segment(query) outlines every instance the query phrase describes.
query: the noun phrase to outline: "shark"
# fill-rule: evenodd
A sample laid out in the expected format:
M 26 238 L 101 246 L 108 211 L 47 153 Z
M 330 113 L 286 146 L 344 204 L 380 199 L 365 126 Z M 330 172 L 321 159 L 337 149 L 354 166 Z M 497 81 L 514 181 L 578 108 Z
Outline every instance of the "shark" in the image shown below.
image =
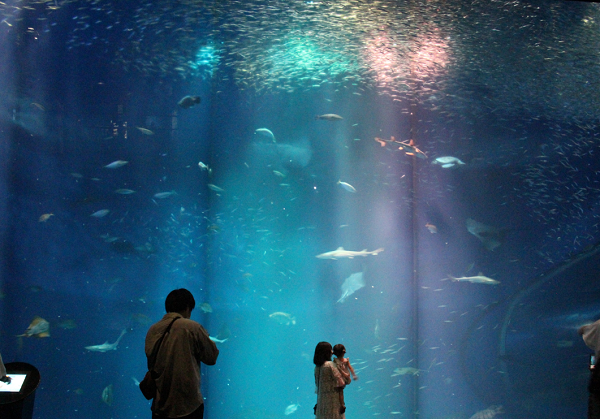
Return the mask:
M 448 278 L 455 282 L 457 281 L 485 284 L 492 285 L 496 285 L 500 283 L 500 281 L 495 280 L 491 278 L 484 276 L 480 271 L 479 275 L 475 276 L 467 277 L 454 277 L 448 274 Z
M 115 342 L 111 344 L 106 341 L 105 343 L 98 345 L 87 346 L 84 348 L 89 351 L 102 352 L 106 352 L 110 350 L 116 350 L 119 343 L 121 339 L 126 332 L 126 328 L 125 330 L 124 328 L 119 337 Z
M 357 256 L 361 256 L 365 257 L 369 255 L 377 255 L 385 250 L 381 248 L 371 251 L 367 251 L 367 249 L 360 251 L 351 251 L 345 250 L 342 246 L 333 251 L 323 253 L 316 256 L 317 258 L 322 259 L 332 259 L 334 260 L 342 258 L 353 258 Z

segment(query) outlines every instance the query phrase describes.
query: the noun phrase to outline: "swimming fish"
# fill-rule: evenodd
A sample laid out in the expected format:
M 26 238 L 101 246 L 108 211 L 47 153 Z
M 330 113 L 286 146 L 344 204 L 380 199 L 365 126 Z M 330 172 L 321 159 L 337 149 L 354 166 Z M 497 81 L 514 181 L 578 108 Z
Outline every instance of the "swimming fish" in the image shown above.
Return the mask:
M 207 165 L 200 161 L 198 164 L 198 165 L 201 170 L 205 170 L 209 172 L 208 173 L 210 176 L 212 173 L 212 169 Z
M 492 251 L 501 245 L 505 235 L 505 231 L 484 224 L 476 221 L 470 218 L 466 219 L 466 226 L 468 231 L 479 239 L 488 250 Z
M 229 338 L 219 339 L 215 337 L 209 336 L 210 340 L 216 343 L 223 343 L 227 341 L 228 339 Z
M 480 271 L 479 275 L 475 276 L 467 277 L 454 277 L 448 274 L 448 278 L 452 280 L 454 282 L 465 282 L 478 283 L 492 285 L 496 285 L 500 283 L 500 282 L 491 278 L 484 276 Z
M 485 409 L 475 413 L 474 415 L 469 418 L 471 419 L 492 419 L 498 414 L 503 413 L 503 407 L 500 405 L 493 405 L 495 406 L 491 406 L 487 409 Z
M 427 222 L 425 226 L 430 232 L 430 233 L 434 234 L 438 232 L 438 230 L 436 226 L 432 224 L 428 223 Z
M 24 333 L 25 334 L 17 335 L 19 337 L 33 337 L 42 338 L 50 336 L 49 329 L 49 322 L 39 316 L 35 316 L 31 323 Z
M 432 164 L 439 165 L 443 168 L 449 168 L 454 167 L 457 165 L 464 165 L 466 164 L 459 159 L 455 157 L 449 156 L 444 156 L 442 157 L 438 157 L 432 161 Z
M 201 103 L 201 98 L 198 96 L 185 96 L 178 102 L 178 106 L 179 106 L 184 109 L 187 109 Z
M 214 191 L 219 192 L 224 192 L 225 190 L 213 184 L 207 184 L 208 188 Z
M 38 220 L 40 222 L 45 222 L 51 217 L 55 215 L 52 213 L 48 213 L 40 216 Z
M 392 376 L 406 375 L 410 374 L 415 376 L 419 376 L 420 370 L 416 368 L 412 367 L 404 367 L 402 368 L 398 368 L 394 369 Z
M 105 343 L 98 345 L 87 346 L 84 348 L 90 351 L 101 352 L 106 352 L 110 350 L 116 350 L 119 343 L 121 339 L 124 335 L 126 333 L 126 329 L 124 329 L 121 333 L 119 337 L 114 343 L 110 344 L 109 344 L 107 340 Z
M 103 402 L 110 406 L 112 405 L 113 401 L 113 385 L 111 384 L 109 385 L 103 389 L 101 398 Z
M 99 210 L 91 214 L 91 216 L 97 218 L 101 218 L 107 215 L 110 211 L 111 210 L 105 209 L 101 209 L 103 210 Z
M 382 139 L 376 136 L 374 140 L 379 143 L 380 143 L 381 147 L 385 147 L 389 141 Z
M 342 296 L 336 301 L 339 303 L 344 303 L 345 299 L 356 291 L 364 287 L 365 286 L 365 282 L 363 278 L 363 272 L 357 272 L 359 273 L 354 273 L 344 280 L 344 282 L 341 287 L 342 292 Z
M 147 135 L 154 135 L 154 132 L 148 129 L 141 127 L 136 127 L 142 134 Z
M 296 324 L 296 320 L 291 314 L 282 312 L 275 312 L 271 314 L 270 313 L 269 317 L 274 320 L 283 325 L 294 325 Z
M 297 412 L 296 411 L 300 405 L 298 404 L 292 404 L 288 406 L 287 406 L 284 412 L 284 415 L 289 415 L 295 412 Z
M 103 167 L 113 169 L 119 168 L 129 163 L 127 162 L 129 161 L 117 160 Z
M 351 185 L 349 183 L 343 182 L 340 180 L 338 180 L 337 184 L 338 184 L 344 189 L 349 192 L 354 193 L 356 193 L 357 192 L 355 188 Z
M 130 189 L 118 189 L 114 191 L 114 192 L 118 194 L 127 195 L 135 193 L 135 191 Z
M 379 253 L 384 251 L 384 248 L 380 248 L 373 251 L 367 251 L 367 249 L 360 251 L 348 251 L 343 248 L 344 247 L 340 247 L 333 251 L 328 252 L 317 255 L 316 257 L 320 259 L 331 259 L 335 260 L 341 258 L 353 258 L 356 256 L 361 256 L 365 257 L 369 255 L 378 255 Z
M 318 115 L 314 118 L 318 120 L 337 121 L 342 120 L 344 119 L 340 116 L 335 114 L 325 114 L 321 115 Z
M 154 194 L 154 198 L 160 199 L 164 199 L 176 194 L 176 192 L 174 191 L 170 191 L 168 192 L 162 192 Z
M 381 331 L 379 319 L 376 319 L 375 325 L 374 328 L 374 336 L 377 340 L 381 340 Z
M 389 141 L 375 136 L 375 141 L 377 141 L 383 148 L 388 144 L 394 143 L 395 145 L 399 145 L 399 150 L 405 151 L 407 155 L 413 155 L 419 158 L 423 159 L 427 158 L 426 154 L 419 149 L 414 145 L 414 141 L 412 139 L 408 142 L 404 141 L 404 142 L 396 140 L 394 136 L 391 136 Z
M 266 128 L 260 128 L 255 131 L 255 134 L 259 134 L 264 137 L 271 139 L 273 143 L 276 143 L 276 140 L 274 135 L 273 132 Z
M 426 154 L 419 149 L 414 145 L 414 141 L 411 139 L 408 143 L 404 142 L 398 142 L 396 143 L 400 144 L 399 149 L 404 151 L 408 155 L 413 155 L 417 157 L 422 159 L 426 159 L 427 158 Z
M 210 304 L 205 302 L 200 305 L 200 309 L 205 313 L 212 313 L 213 311 L 213 310 Z

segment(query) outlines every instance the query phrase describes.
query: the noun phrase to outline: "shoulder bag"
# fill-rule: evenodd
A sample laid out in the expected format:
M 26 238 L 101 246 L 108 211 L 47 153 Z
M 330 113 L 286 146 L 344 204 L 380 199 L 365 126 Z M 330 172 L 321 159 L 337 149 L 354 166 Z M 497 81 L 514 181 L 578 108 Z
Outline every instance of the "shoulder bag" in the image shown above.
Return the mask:
M 155 345 L 151 354 L 148 360 L 148 370 L 145 375 L 143 379 L 139 384 L 140 390 L 146 399 L 150 400 L 156 397 L 157 388 L 155 380 L 157 378 L 156 374 L 153 370 L 157 355 L 165 335 L 170 331 L 172 324 L 179 318 L 175 318 L 169 325 L 165 331 Z

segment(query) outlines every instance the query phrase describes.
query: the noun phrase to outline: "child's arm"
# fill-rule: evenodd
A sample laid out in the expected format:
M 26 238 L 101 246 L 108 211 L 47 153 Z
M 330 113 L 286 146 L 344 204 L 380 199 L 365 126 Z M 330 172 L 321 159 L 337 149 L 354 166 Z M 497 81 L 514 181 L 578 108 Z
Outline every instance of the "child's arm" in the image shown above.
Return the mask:
M 357 380 L 358 378 L 358 377 L 355 372 L 355 371 L 351 365 L 349 359 L 350 358 L 346 358 L 346 362 L 347 366 L 351 373 L 354 380 Z
M 346 370 L 346 367 L 345 369 L 342 363 L 342 366 L 338 369 L 345 383 L 348 384 L 351 382 L 350 375 Z

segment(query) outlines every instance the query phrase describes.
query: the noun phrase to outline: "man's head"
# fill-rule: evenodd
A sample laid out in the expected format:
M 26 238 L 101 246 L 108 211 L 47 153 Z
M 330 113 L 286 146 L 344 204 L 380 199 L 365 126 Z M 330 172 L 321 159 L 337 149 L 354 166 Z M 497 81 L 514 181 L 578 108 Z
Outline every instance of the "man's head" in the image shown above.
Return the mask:
M 168 295 L 165 302 L 165 308 L 167 313 L 174 312 L 181 314 L 185 312 L 189 309 L 190 313 L 195 307 L 195 300 L 191 292 L 186 289 L 182 288 L 171 291 Z

